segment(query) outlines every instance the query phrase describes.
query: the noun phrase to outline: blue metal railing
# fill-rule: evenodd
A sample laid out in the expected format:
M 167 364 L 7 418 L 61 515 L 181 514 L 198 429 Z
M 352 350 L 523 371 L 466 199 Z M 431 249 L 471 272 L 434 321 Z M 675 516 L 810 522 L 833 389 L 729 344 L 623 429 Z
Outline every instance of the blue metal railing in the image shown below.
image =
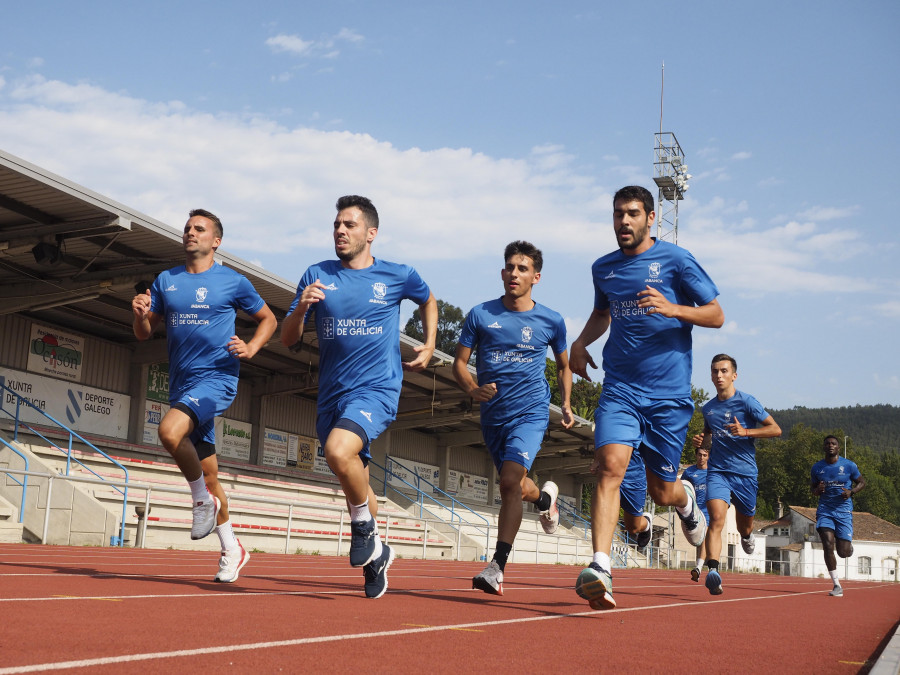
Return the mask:
M 483 529 L 485 536 L 485 551 L 489 551 L 490 523 L 486 518 L 452 496 L 442 490 L 413 470 L 389 456 L 386 463 L 388 468 L 382 466 L 370 459 L 368 463 L 378 468 L 383 472 L 382 485 L 382 495 L 387 496 L 388 487 L 405 499 L 418 505 L 420 518 L 425 510 L 431 515 L 459 531 L 462 526 L 474 527 L 480 533 Z M 426 499 L 442 511 L 450 510 L 450 523 L 439 515 L 427 510 L 425 506 Z M 392 485 L 388 476 L 412 489 L 415 493 L 415 499 L 411 498 Z M 393 465 L 400 467 L 409 475 L 415 476 L 415 486 L 393 471 Z M 465 521 L 462 515 L 467 512 L 484 523 Z M 449 500 L 449 506 L 433 496 L 435 493 Z M 423 484 L 429 488 L 430 492 L 423 489 Z M 454 520 L 459 524 L 454 526 Z
M 614 534 L 611 556 L 614 566 L 619 567 L 627 567 L 627 563 L 629 551 L 628 544 L 632 543 L 624 529 L 624 527 L 620 522 L 620 526 Z M 565 502 L 558 500 L 557 505 L 560 512 L 561 521 L 564 518 L 570 521 L 573 527 L 583 528 L 585 537 L 589 536 L 591 529 L 591 524 L 590 520 L 585 518 L 580 512 Z
M 23 523 L 25 505 L 27 490 L 27 486 L 28 474 L 23 474 L 21 480 L 11 473 L 6 473 L 7 476 L 22 487 L 21 499 L 20 501 L 18 522 Z M 5 440 L 4 438 L 0 437 L 0 442 L 14 453 L 23 459 L 25 466 L 24 471 L 29 471 L 29 462 L 28 457 L 21 452 Z
M 571 522 L 573 527 L 583 528 L 586 537 L 589 534 L 591 525 L 590 520 L 586 519 L 580 512 L 565 502 L 558 500 L 557 502 L 557 506 L 559 510 L 561 519 L 564 518 Z
M 105 479 L 73 455 L 73 443 L 76 439 L 123 471 L 124 477 L 124 486 L 120 488 L 114 485 L 114 489 L 123 495 L 123 502 L 120 532 L 116 545 L 123 546 L 125 529 L 128 483 L 128 471 L 123 465 L 98 448 L 79 434 L 60 422 L 8 387 L 0 381 L 0 413 L 14 421 L 14 441 L 18 442 L 19 427 L 27 429 L 47 443 L 49 447 L 58 449 L 66 454 L 66 476 L 70 475 L 71 465 L 73 461 L 101 480 Z M 22 405 L 28 406 L 51 422 L 56 427 L 68 436 L 68 449 L 64 450 L 37 429 L 21 420 L 20 412 Z M 11 394 L 15 397 L 16 404 L 14 413 L 5 407 L 7 397 L 4 392 Z

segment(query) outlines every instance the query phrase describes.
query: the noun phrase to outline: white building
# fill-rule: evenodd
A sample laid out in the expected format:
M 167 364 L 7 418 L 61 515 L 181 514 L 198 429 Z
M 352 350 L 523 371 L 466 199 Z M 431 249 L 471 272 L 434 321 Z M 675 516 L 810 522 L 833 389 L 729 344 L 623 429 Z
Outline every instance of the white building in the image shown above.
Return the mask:
M 766 571 L 778 574 L 815 578 L 828 576 L 821 542 L 815 527 L 817 509 L 804 507 L 788 507 L 788 512 L 777 521 L 763 525 L 759 530 L 766 535 L 765 560 Z M 854 512 L 853 554 L 847 559 L 838 558 L 837 570 L 841 579 L 877 581 L 898 581 L 898 567 L 900 563 L 900 527 L 865 512 Z
M 743 552 L 740 542 L 740 534 L 737 530 L 734 505 L 728 508 L 725 525 L 722 532 L 722 547 L 719 561 L 721 569 L 742 572 L 764 572 L 766 563 L 767 537 L 763 533 L 755 532 L 755 551 L 749 555 Z M 682 532 L 681 524 L 672 507 L 665 512 L 656 514 L 653 521 L 654 529 L 654 546 L 659 546 L 665 549 L 667 545 L 673 547 L 672 566 L 693 568 L 696 558 L 696 548 L 689 543 Z

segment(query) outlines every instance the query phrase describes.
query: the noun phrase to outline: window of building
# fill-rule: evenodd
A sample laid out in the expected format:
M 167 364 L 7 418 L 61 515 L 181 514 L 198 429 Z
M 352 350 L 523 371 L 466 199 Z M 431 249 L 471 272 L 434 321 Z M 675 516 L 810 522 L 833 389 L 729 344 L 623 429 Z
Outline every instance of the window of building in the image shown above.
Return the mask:
M 858 570 L 860 574 L 865 575 L 871 575 L 871 558 L 866 556 L 862 556 L 858 558 Z

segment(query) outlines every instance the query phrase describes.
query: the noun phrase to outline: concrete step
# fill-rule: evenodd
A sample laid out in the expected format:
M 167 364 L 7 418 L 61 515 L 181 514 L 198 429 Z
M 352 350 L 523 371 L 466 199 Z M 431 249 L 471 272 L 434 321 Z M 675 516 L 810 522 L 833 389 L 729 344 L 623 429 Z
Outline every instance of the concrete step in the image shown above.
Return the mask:
M 0 543 L 22 543 L 24 540 L 23 529 L 23 525 L 17 522 L 4 520 L 5 521 L 0 521 Z
M 245 548 L 276 552 L 315 551 L 325 554 L 336 554 L 339 542 L 345 555 L 349 547 L 349 520 L 346 513 L 346 502 L 338 486 L 331 484 L 316 485 L 220 471 L 219 479 L 229 499 L 230 520 Z M 144 545 L 148 547 L 173 546 L 203 550 L 219 549 L 218 538 L 214 536 L 198 541 L 190 540 L 191 503 L 184 479 L 175 464 L 155 459 L 116 457 L 129 471 L 129 483 L 149 485 L 151 489 L 150 508 Z M 379 529 L 401 556 L 434 558 L 454 557 L 455 541 L 433 527 L 426 533 L 424 523 L 385 499 L 379 498 Z M 74 460 L 69 467 L 70 475 L 121 481 L 124 473 L 96 454 L 73 451 Z M 145 489 L 132 486 L 128 492 L 125 543 L 132 546 L 137 540 L 138 517 L 134 508 L 145 504 Z M 112 510 L 121 511 L 122 494 L 112 485 L 84 485 L 95 498 Z M 60 472 L 65 471 L 66 457 L 57 450 L 45 447 L 34 449 Z M 265 498 L 292 502 L 290 542 L 287 536 L 289 507 L 285 504 L 254 502 Z M 174 493 L 162 488 L 179 489 L 184 493 Z

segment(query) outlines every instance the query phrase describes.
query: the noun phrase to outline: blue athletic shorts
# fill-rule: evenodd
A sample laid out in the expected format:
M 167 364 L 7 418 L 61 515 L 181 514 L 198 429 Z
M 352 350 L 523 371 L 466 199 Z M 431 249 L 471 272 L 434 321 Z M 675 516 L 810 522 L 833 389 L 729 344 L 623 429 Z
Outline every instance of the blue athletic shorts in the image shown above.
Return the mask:
M 643 514 L 646 501 L 647 488 L 646 471 L 644 463 L 639 450 L 633 451 L 620 488 L 620 503 L 625 512 L 634 516 L 639 516 Z
M 709 470 L 707 476 L 707 486 L 706 503 L 714 499 L 719 499 L 725 501 L 727 505 L 733 503 L 737 511 L 746 516 L 755 516 L 758 487 L 757 478 L 744 476 L 732 473 Z
M 549 421 L 549 411 L 545 412 L 524 414 L 501 425 L 495 425 L 482 423 L 482 435 L 495 466 L 499 471 L 504 461 L 512 461 L 525 467 L 526 471 L 530 469 L 541 446 Z
M 645 467 L 666 482 L 676 481 L 688 426 L 694 411 L 694 404 L 690 397 L 675 399 L 651 399 L 622 384 L 614 384 L 603 387 L 595 416 L 595 447 L 611 444 L 627 445 L 640 450 Z
M 853 529 L 853 519 L 852 512 L 837 512 L 823 513 L 817 512 L 817 516 L 816 529 L 825 528 L 833 530 L 837 539 L 852 541 Z
M 364 392 L 350 392 L 339 400 L 336 406 L 329 410 L 319 410 L 317 415 L 316 430 L 320 444 L 324 447 L 330 433 L 338 424 L 339 420 L 348 420 L 359 426 L 364 431 L 363 448 L 359 454 L 366 465 L 371 457 L 370 445 L 394 420 L 396 416 L 397 404 L 395 395 L 381 395 L 377 392 L 368 391 Z
M 222 415 L 230 406 L 237 394 L 237 378 L 208 376 L 187 386 L 180 392 L 170 392 L 170 407 L 176 407 L 187 413 L 194 423 L 194 429 L 189 437 L 195 445 L 202 442 L 215 444 L 215 417 Z

